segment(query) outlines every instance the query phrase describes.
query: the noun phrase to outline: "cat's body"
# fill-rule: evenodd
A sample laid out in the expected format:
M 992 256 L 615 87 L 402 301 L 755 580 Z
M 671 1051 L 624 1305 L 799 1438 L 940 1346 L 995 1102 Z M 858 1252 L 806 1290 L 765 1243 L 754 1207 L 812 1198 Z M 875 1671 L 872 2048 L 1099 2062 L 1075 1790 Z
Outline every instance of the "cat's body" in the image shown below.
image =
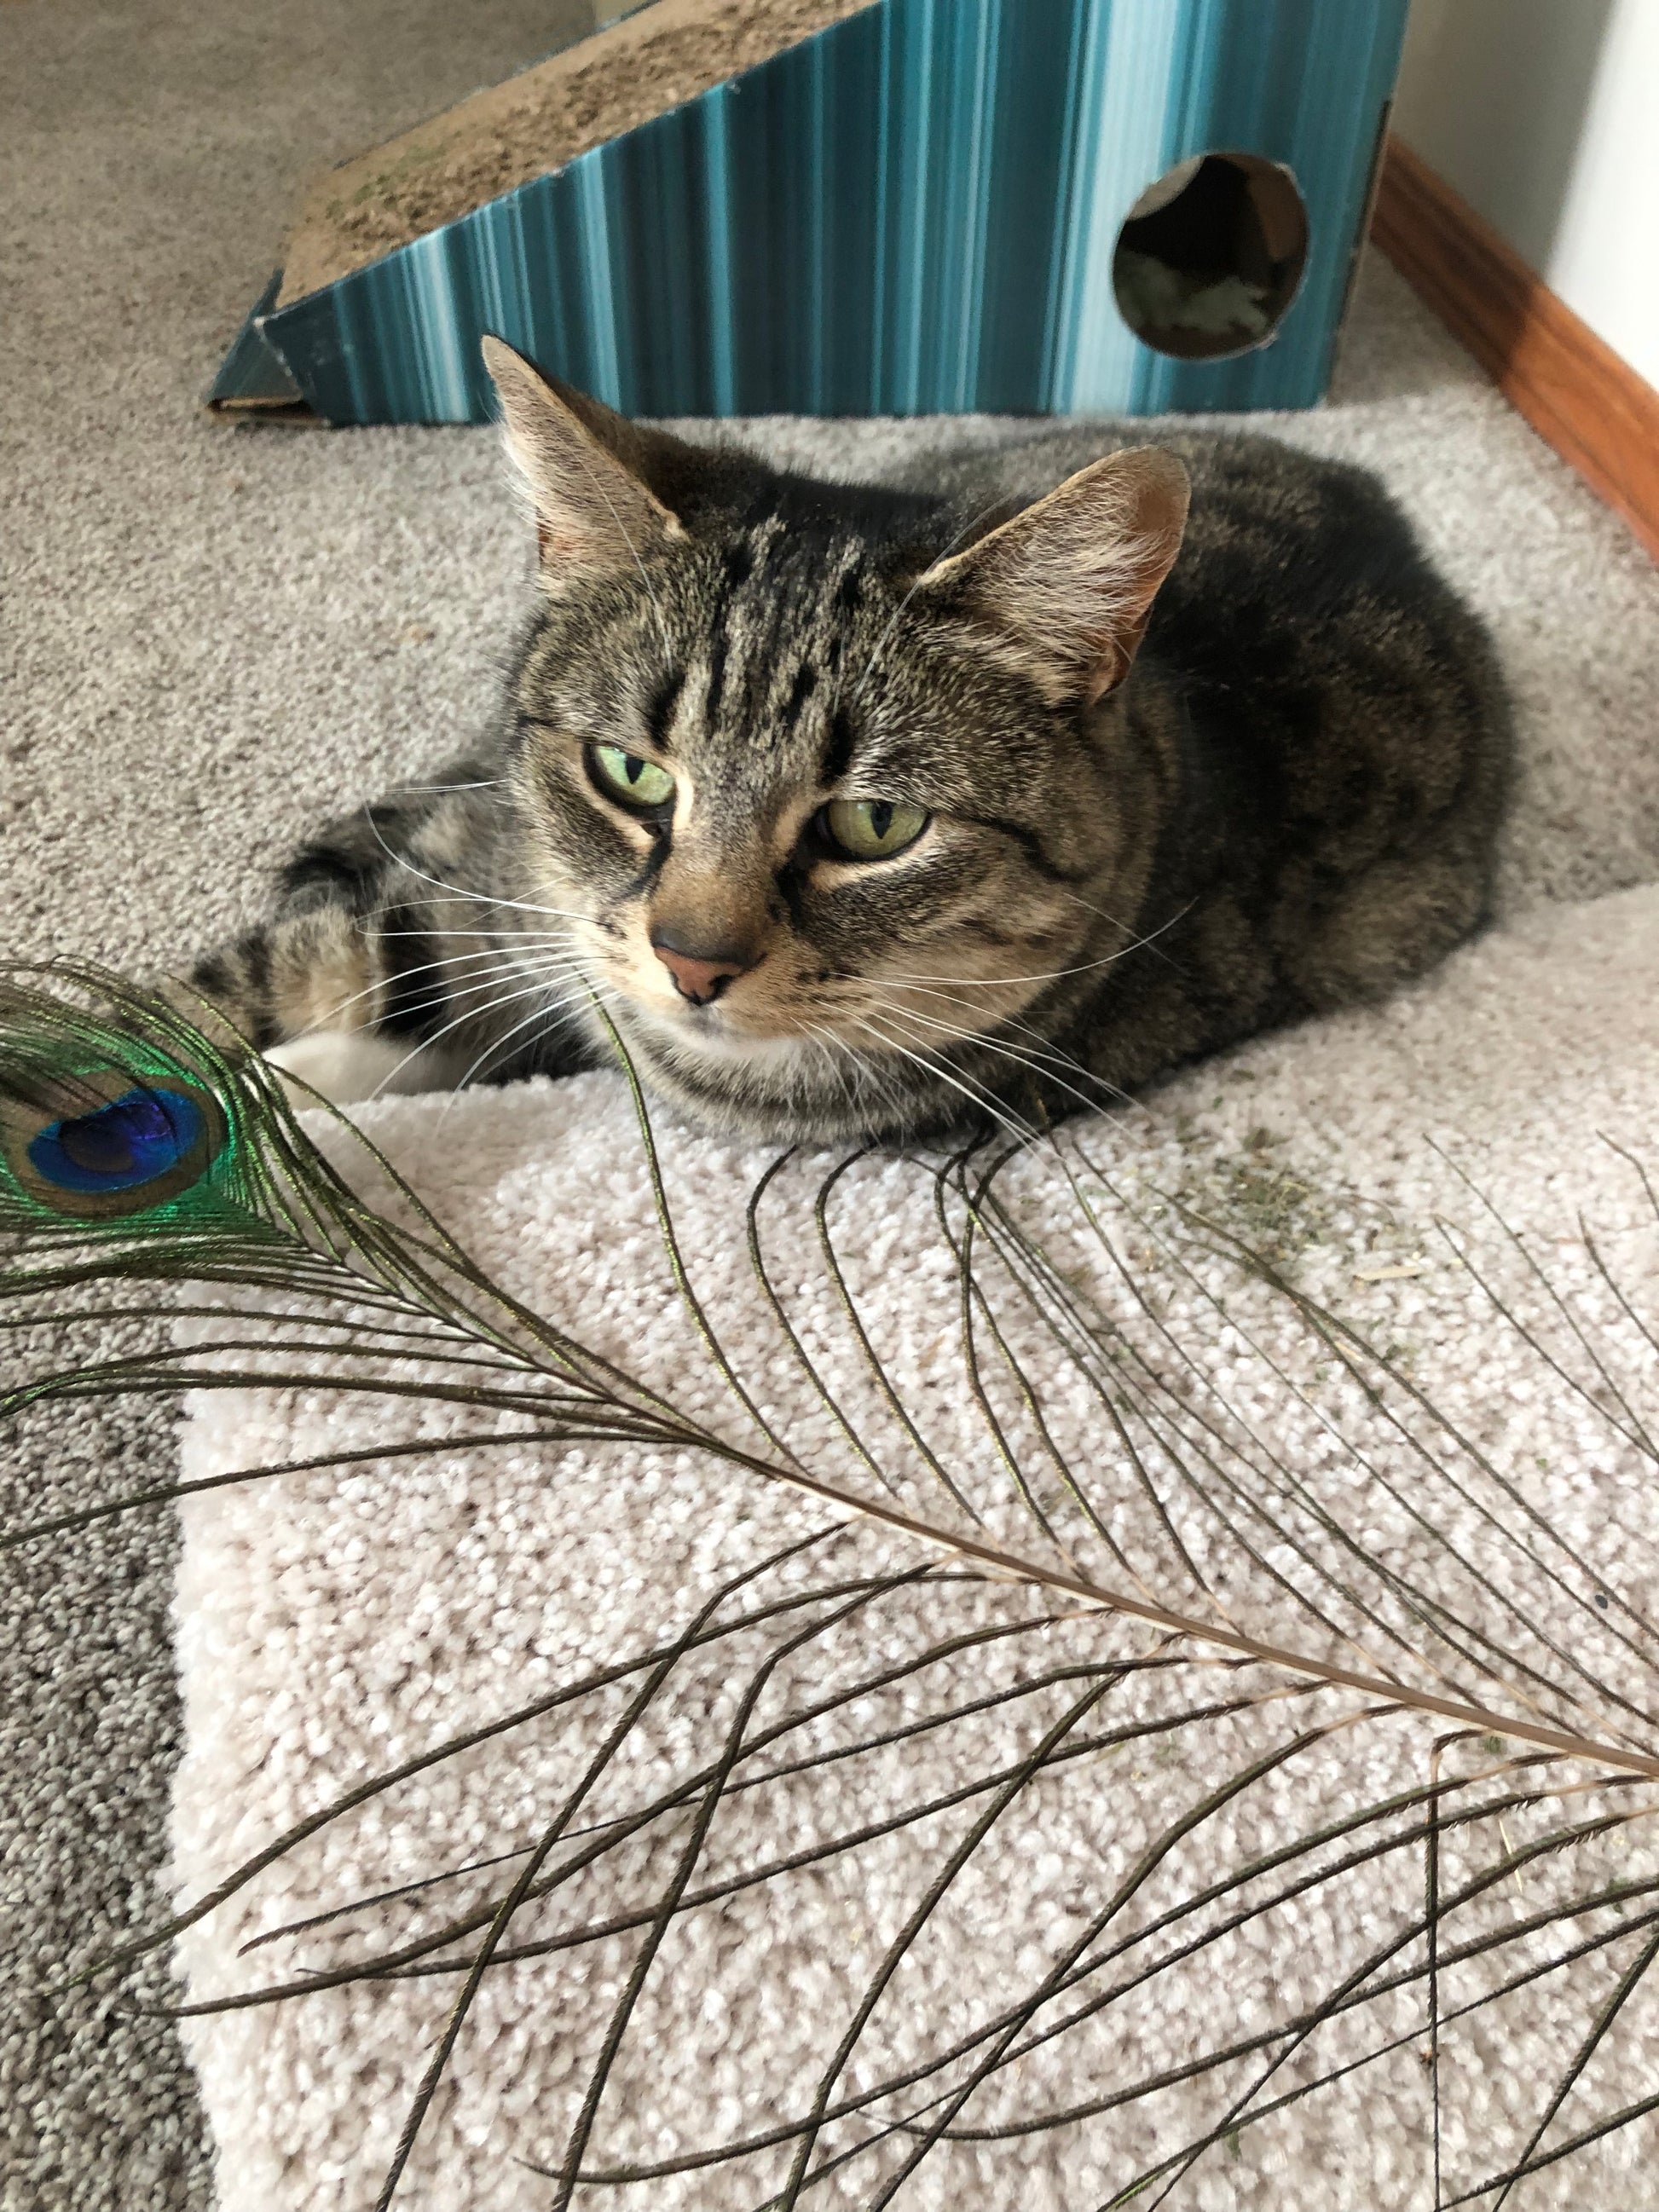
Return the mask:
M 1182 471 L 1164 456 L 1133 453 L 1073 474 L 1115 444 L 1075 431 L 933 468 L 931 485 L 831 488 L 635 430 L 568 394 L 580 420 L 503 349 L 492 361 L 539 516 L 545 594 L 493 734 L 419 790 L 329 829 L 289 869 L 275 921 L 199 967 L 193 981 L 261 1047 L 335 1097 L 571 1070 L 611 1056 L 612 1024 L 648 1085 L 707 1122 L 787 1139 L 925 1134 L 986 1107 L 1026 1126 L 1138 1088 L 1182 1061 L 1274 1024 L 1384 992 L 1430 967 L 1484 918 L 1510 750 L 1505 703 L 1484 633 L 1422 558 L 1404 521 L 1370 478 L 1260 440 L 1182 435 L 1169 442 L 1193 483 L 1184 544 Z

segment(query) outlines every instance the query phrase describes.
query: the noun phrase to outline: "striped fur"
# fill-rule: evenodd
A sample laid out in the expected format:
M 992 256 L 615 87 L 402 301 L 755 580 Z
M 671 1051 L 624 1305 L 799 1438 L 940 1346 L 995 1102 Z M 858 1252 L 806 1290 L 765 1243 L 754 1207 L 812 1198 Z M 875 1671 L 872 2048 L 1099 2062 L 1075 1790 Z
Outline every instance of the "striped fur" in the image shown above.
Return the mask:
M 1090 469 L 1117 444 L 1106 432 L 1052 432 L 999 454 L 932 466 L 925 481 L 834 487 L 636 428 L 574 394 L 554 394 L 502 348 L 492 358 L 541 529 L 544 588 L 493 728 L 426 793 L 377 805 L 322 832 L 288 868 L 271 921 L 198 964 L 191 982 L 257 1043 L 305 1070 L 307 1037 L 374 1037 L 375 1085 L 446 1085 L 578 1069 L 605 1057 L 612 1024 L 652 1089 L 707 1124 L 787 1139 L 917 1136 L 982 1114 L 1023 1128 L 1146 1085 L 1177 1064 L 1272 1024 L 1387 991 L 1437 961 L 1484 917 L 1510 749 L 1505 702 L 1484 634 L 1421 556 L 1403 520 L 1370 477 L 1255 439 L 1182 434 L 1155 456 Z M 840 857 L 824 839 L 823 805 L 838 794 L 924 807 L 929 826 L 908 851 L 870 863 Z M 599 745 L 658 763 L 677 780 L 672 817 L 647 820 L 606 797 L 591 765 Z M 710 1004 L 683 998 L 653 942 L 738 968 Z M 1172 453 L 1192 481 L 1192 518 L 1166 583 L 1185 494 Z

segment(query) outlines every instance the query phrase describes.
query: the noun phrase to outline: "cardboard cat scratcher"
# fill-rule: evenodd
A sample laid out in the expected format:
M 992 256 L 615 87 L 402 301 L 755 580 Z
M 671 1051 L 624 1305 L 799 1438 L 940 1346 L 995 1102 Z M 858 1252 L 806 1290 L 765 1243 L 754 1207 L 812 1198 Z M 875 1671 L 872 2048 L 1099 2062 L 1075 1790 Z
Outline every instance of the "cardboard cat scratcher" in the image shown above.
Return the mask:
M 228 356 L 209 398 L 219 408 L 288 410 L 341 423 L 481 422 L 492 411 L 477 342 L 492 330 L 558 375 L 631 415 L 1155 412 L 1312 405 L 1327 389 L 1398 61 L 1408 0 L 658 0 L 321 179 L 301 210 L 278 270 Z

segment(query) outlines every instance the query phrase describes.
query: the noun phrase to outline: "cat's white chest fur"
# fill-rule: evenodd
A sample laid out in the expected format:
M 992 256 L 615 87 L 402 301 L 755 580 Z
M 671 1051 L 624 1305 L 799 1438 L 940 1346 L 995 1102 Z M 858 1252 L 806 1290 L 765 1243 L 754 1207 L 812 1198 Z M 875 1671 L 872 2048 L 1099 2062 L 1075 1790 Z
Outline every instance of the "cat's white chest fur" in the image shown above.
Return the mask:
M 416 1093 L 453 1087 L 453 1072 L 443 1054 L 368 1030 L 323 1030 L 279 1043 L 264 1056 L 280 1076 L 297 1079 L 283 1086 L 292 1103 L 301 1108 L 314 1102 L 307 1093 L 317 1093 L 333 1104 L 357 1103 L 379 1096 Z

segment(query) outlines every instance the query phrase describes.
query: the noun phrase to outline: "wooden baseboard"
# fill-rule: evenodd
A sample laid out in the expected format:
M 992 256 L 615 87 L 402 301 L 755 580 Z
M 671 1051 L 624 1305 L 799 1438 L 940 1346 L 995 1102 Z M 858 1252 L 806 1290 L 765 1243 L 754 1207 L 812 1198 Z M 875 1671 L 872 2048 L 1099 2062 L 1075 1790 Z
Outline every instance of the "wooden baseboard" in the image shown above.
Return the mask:
M 1493 378 L 1517 410 L 1634 529 L 1655 557 L 1659 559 L 1659 394 L 1559 299 L 1476 211 L 1397 137 L 1390 137 L 1384 157 L 1371 232 L 1375 243 Z

